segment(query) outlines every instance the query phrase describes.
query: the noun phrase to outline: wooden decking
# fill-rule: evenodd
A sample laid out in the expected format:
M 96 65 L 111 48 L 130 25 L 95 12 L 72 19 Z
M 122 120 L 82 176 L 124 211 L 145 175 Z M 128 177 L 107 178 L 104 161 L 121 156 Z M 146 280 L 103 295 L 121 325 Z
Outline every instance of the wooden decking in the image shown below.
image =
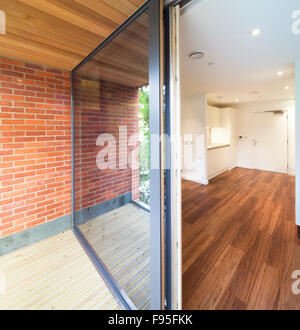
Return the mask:
M 292 274 L 295 270 L 300 270 L 300 241 L 297 235 L 294 212 L 295 206 L 295 177 L 282 174 L 237 168 L 212 180 L 210 185 L 206 186 L 183 180 L 183 309 L 300 309 L 300 295 L 293 294 L 291 289 L 293 281 Z
M 0 257 L 0 270 L 5 274 L 6 282 L 6 293 L 0 292 L 0 310 L 88 310 L 119 309 L 118 305 L 86 254 L 70 229 L 65 232 L 14 252 L 4 256 Z
M 82 232 L 110 272 L 138 309 L 149 309 L 150 301 L 150 236 L 149 215 L 131 204 L 127 205 L 98 217 L 78 227 Z

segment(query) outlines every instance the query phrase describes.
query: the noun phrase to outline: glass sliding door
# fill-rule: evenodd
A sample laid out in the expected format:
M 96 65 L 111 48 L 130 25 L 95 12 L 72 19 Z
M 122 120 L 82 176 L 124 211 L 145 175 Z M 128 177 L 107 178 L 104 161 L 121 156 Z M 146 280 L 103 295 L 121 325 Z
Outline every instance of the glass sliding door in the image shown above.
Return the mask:
M 161 151 L 160 139 L 154 137 L 161 135 L 162 117 L 161 54 L 162 10 L 160 1 L 154 0 L 148 2 L 72 71 L 73 82 L 73 223 L 75 231 L 114 293 L 125 308 L 150 309 L 161 309 L 164 298 L 164 261 L 162 257 L 163 245 L 163 213 Z

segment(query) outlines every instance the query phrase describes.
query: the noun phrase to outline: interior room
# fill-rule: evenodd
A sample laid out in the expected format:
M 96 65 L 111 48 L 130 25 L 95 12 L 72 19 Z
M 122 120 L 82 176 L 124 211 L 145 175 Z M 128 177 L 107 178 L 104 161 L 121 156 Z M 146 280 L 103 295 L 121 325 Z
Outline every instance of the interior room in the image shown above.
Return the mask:
M 295 220 L 295 77 L 294 63 L 300 56 L 300 38 L 292 32 L 292 13 L 296 6 L 295 1 L 272 1 L 197 0 L 182 10 L 180 23 L 181 47 L 181 131 L 183 142 L 182 189 L 183 245 L 183 309 L 273 309 L 294 308 L 299 302 L 299 298 L 290 291 L 292 271 L 299 268 L 299 242 Z

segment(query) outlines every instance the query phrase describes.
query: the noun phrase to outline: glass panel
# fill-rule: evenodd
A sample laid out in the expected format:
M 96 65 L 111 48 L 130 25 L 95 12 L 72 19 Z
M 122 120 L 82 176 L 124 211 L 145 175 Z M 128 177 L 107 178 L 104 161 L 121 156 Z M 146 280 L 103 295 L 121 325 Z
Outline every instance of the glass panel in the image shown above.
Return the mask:
M 149 201 L 150 197 L 149 144 L 149 81 L 148 58 L 149 48 L 148 13 L 146 12 L 85 63 L 74 75 L 74 174 L 75 196 L 74 201 L 74 223 L 88 241 L 119 285 L 138 309 L 148 309 L 150 305 L 150 218 Z

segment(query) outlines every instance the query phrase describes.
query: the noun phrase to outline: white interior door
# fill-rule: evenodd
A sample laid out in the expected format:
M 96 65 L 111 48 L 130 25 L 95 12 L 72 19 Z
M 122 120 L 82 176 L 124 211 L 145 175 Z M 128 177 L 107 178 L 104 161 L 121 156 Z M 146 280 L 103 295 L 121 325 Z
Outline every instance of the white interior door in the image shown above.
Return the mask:
M 253 167 L 256 169 L 278 172 L 287 173 L 288 169 L 288 139 L 287 116 L 287 112 L 285 111 L 280 113 L 276 112 L 271 112 L 253 113 Z

